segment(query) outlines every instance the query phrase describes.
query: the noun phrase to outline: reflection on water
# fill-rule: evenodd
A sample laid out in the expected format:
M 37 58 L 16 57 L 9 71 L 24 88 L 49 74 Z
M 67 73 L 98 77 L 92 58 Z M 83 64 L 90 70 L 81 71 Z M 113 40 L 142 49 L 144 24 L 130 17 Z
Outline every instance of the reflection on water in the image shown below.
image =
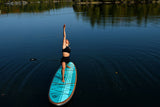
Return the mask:
M 16 6 L 0 5 L 0 9 L 1 14 L 16 13 L 21 13 L 25 12 L 36 13 L 40 12 L 49 11 L 52 9 L 58 9 L 66 7 L 73 7 L 78 19 L 80 18 L 81 20 L 81 17 L 83 21 L 91 23 L 92 26 L 96 25 L 101 26 L 111 26 L 109 25 L 116 26 L 137 26 L 135 25 L 142 26 L 142 25 L 147 26 L 148 21 L 150 23 L 156 24 L 160 22 L 160 5 L 158 4 L 118 4 L 108 5 L 104 4 L 98 5 L 75 5 L 74 3 L 70 2 L 58 2 L 56 3 L 36 3 L 30 4 L 23 6 L 24 5 Z
M 130 107 L 130 105 L 139 106 L 155 106 L 159 105 L 160 73 L 159 71 L 160 67 L 160 20 L 160 5 L 154 4 L 138 4 L 126 5 L 122 4 L 116 5 L 74 5 L 71 3 L 59 3 L 53 4 L 28 4 L 24 6 L 13 6 L 1 5 L 0 8 L 1 12 L 0 21 L 0 83 L 0 106 L 5 107 L 55 107 L 49 103 L 48 96 L 49 85 L 50 85 L 52 78 L 60 64 L 62 40 L 62 27 L 65 22 L 66 26 L 67 37 L 70 41 L 72 50 L 71 59 L 76 65 L 78 74 L 78 81 L 76 90 L 71 101 L 64 106 L 73 107 L 106 106 L 111 107 L 123 106 Z
M 2 9 L 1 14 L 16 13 L 21 13 L 25 12 L 36 13 L 40 12 L 49 11 L 51 9 L 58 9 L 66 7 L 70 7 L 72 6 L 72 2 L 59 2 L 55 3 L 51 2 L 52 3 L 35 3 L 24 5 L 16 5 L 18 6 L 12 5 L 14 6 L 6 5 L 0 5 L 0 7 L 1 11 Z
M 77 15 L 77 17 L 80 17 L 84 20 L 82 21 L 90 22 L 93 27 L 96 24 L 100 26 L 108 26 L 108 23 L 110 27 L 110 25 L 117 26 L 117 25 L 124 26 L 131 26 L 135 23 L 139 26 L 143 25 L 143 24 L 147 25 L 148 21 L 154 23 L 159 23 L 160 21 L 159 19 L 160 15 L 160 5 L 156 4 L 129 4 L 131 5 L 123 4 L 116 4 L 112 5 L 73 5 L 73 8 Z

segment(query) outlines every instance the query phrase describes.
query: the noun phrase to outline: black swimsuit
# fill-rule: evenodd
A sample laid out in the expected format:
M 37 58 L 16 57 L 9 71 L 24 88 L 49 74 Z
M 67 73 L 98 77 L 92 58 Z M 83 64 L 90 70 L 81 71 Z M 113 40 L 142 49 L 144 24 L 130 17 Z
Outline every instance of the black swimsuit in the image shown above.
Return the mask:
M 62 49 L 62 52 L 66 52 L 70 53 L 71 51 L 70 47 L 67 46 L 65 49 Z
M 61 59 L 61 63 L 64 62 L 68 63 L 70 61 L 70 57 L 62 57 Z M 62 49 L 62 52 L 66 52 L 70 53 L 71 51 L 70 47 L 67 46 L 65 49 Z

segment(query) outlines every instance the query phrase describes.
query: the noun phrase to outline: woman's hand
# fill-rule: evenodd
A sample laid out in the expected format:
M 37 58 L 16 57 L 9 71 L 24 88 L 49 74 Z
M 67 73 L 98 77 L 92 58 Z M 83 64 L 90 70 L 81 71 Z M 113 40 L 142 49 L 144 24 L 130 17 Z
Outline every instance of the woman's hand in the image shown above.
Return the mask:
M 63 29 L 65 29 L 66 25 L 64 23 Z

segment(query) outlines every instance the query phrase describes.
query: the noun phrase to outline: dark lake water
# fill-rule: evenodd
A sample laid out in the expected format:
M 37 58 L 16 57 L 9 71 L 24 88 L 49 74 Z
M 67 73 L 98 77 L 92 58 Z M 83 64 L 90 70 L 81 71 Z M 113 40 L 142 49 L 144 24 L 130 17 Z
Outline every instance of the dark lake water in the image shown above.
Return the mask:
M 23 6 L 14 6 L 0 5 L 0 107 L 54 107 L 54 105 L 50 104 L 48 98 L 48 93 L 50 84 L 53 77 L 60 65 L 61 52 L 63 32 L 63 24 L 66 24 L 66 29 L 67 37 L 70 41 L 72 50 L 71 59 L 76 65 L 78 74 L 78 80 L 76 90 L 71 100 L 64 106 L 73 107 L 104 106 L 109 107 L 124 106 L 128 107 L 132 106 L 140 107 L 147 106 L 154 107 L 159 106 L 160 92 L 160 5 L 156 4 L 136 4 L 128 5 L 124 4 L 110 5 L 75 5 L 72 3 L 57 3 L 53 4 L 30 4 Z M 36 61 L 30 61 L 30 58 L 36 58 Z

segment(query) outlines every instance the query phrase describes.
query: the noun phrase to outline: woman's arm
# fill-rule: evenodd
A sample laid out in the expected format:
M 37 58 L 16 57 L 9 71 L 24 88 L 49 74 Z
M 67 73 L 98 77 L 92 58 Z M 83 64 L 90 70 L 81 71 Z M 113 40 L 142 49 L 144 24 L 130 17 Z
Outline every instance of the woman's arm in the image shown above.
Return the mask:
M 64 23 L 63 30 L 63 44 L 62 49 L 66 48 L 66 34 L 65 29 L 66 25 Z

